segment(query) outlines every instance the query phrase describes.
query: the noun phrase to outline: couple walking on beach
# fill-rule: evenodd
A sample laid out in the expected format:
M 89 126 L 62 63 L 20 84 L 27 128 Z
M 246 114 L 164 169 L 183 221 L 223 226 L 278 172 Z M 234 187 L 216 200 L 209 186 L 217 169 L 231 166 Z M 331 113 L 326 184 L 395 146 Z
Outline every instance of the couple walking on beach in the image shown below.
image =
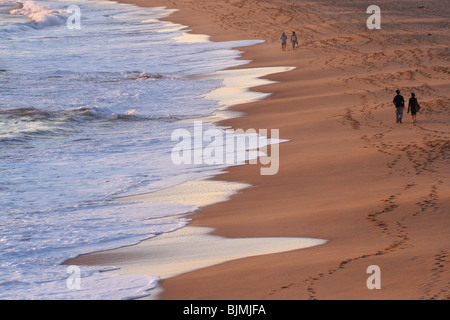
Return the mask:
M 291 42 L 293 49 L 294 51 L 297 46 L 298 48 L 298 40 L 297 36 L 294 31 L 291 36 Z M 282 49 L 283 51 L 286 50 L 287 36 L 284 32 L 283 33 L 280 39 L 281 39 L 282 45 Z
M 403 96 L 401 95 L 399 90 L 396 90 L 396 95 L 393 100 L 394 105 L 396 109 L 396 122 L 398 123 L 402 123 L 403 114 L 403 110 L 405 106 L 405 102 Z M 414 123 L 416 120 L 416 114 L 420 109 L 421 108 L 416 97 L 415 98 L 415 93 L 411 93 L 411 96 L 409 100 L 408 107 L 408 113 L 411 112 L 412 120 Z

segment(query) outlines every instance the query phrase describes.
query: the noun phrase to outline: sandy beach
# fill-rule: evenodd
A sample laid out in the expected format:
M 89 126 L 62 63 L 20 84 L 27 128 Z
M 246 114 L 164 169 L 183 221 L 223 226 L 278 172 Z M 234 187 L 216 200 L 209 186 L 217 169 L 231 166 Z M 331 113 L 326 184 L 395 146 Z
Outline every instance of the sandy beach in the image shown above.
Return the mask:
M 290 142 L 280 144 L 280 165 L 277 175 L 261 175 L 259 164 L 231 167 L 213 180 L 243 183 L 251 186 L 234 193 L 231 200 L 210 204 L 190 216 L 190 226 L 214 228 L 210 235 L 228 238 L 290 237 L 325 239 L 326 243 L 303 249 L 237 259 L 185 273 L 162 281 L 160 299 L 277 299 L 281 300 L 334 299 L 449 299 L 450 187 L 450 75 L 450 31 L 448 21 L 450 6 L 443 1 L 377 1 L 381 11 L 381 29 L 369 30 L 366 25 L 368 3 L 364 1 L 328 1 L 148 0 L 122 0 L 141 6 L 165 6 L 180 10 L 165 19 L 188 26 L 192 33 L 210 35 L 212 41 L 224 41 L 258 39 L 265 43 L 238 49 L 244 51 L 241 58 L 253 62 L 234 69 L 289 66 L 296 69 L 267 76 L 274 83 L 256 87 L 254 91 L 272 94 L 264 100 L 233 106 L 232 110 L 245 113 L 243 117 L 221 121 L 221 125 L 245 129 L 279 129 L 280 137 Z M 145 273 L 145 260 L 131 247 L 78 257 L 69 264 L 139 265 L 139 270 Z M 397 88 L 408 101 L 411 91 L 415 93 L 422 107 L 415 124 L 405 110 L 403 124 L 396 123 L 392 101 Z M 368 277 L 367 268 L 372 265 L 379 266 L 381 273 L 381 289 L 369 290 L 366 285 Z M 290 36 L 293 30 L 299 36 L 299 47 L 293 51 L 289 41 L 285 52 L 281 50 L 280 37 L 283 31 Z

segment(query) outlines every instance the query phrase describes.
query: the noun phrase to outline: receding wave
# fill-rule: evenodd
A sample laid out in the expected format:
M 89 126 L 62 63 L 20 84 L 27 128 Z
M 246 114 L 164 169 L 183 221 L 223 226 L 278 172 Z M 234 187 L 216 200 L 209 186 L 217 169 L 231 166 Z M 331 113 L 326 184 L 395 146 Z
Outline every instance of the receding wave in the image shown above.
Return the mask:
M 49 138 L 73 134 L 81 131 L 81 125 L 88 125 L 91 123 L 111 123 L 119 121 L 130 122 L 174 122 L 192 118 L 192 115 L 167 114 L 165 115 L 145 115 L 137 114 L 135 109 L 131 109 L 123 113 L 115 113 L 108 110 L 104 110 L 94 107 L 81 107 L 70 110 L 64 110 L 50 111 L 33 108 L 21 108 L 5 110 L 0 110 L 0 142 L 21 142 L 39 138 Z
M 94 119 L 113 120 L 119 119 L 132 120 L 182 120 L 194 117 L 191 115 L 173 115 L 169 114 L 161 115 L 143 115 L 137 114 L 135 109 L 130 109 L 122 113 L 115 113 L 108 110 L 104 110 L 94 107 L 81 107 L 76 109 L 66 110 L 50 111 L 33 108 L 21 108 L 4 110 L 0 110 L 0 118 L 11 118 L 9 119 L 18 118 L 22 118 L 28 121 L 47 120 L 82 120 L 81 117 L 85 117 L 87 121 L 90 118 Z
M 83 76 L 84 80 L 88 82 L 103 83 L 115 83 L 125 81 L 148 80 L 153 80 L 160 79 L 164 78 L 164 75 L 157 73 L 152 73 L 136 71 L 131 72 L 109 73 L 104 74 L 102 73 L 84 74 Z
M 37 118 L 49 118 L 51 117 L 51 113 L 47 111 L 37 109 L 33 108 L 17 108 L 19 109 L 0 110 L 0 116 L 17 117 L 27 117 L 39 119 Z
M 70 134 L 76 131 L 73 127 L 62 121 L 56 115 L 51 112 L 32 108 L 17 108 L 19 109 L 0 110 L 0 142 L 20 142 L 30 140 L 36 138 L 45 138 L 63 135 Z
M 121 113 L 115 113 L 108 110 L 104 110 L 94 107 L 83 107 L 76 109 L 74 109 L 64 114 L 67 120 L 72 121 L 80 121 L 82 122 L 89 121 L 157 121 L 172 122 L 200 117 L 205 115 L 196 115 L 198 116 L 179 114 L 138 114 L 135 109 L 130 109 L 125 112 Z

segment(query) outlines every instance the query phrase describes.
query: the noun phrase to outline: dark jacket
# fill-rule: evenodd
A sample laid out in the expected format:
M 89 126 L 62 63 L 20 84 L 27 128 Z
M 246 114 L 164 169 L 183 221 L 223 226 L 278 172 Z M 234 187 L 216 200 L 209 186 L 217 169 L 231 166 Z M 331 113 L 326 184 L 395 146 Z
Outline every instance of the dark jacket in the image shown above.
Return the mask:
M 404 107 L 404 100 L 403 96 L 402 96 L 398 94 L 394 97 L 393 102 L 397 108 Z

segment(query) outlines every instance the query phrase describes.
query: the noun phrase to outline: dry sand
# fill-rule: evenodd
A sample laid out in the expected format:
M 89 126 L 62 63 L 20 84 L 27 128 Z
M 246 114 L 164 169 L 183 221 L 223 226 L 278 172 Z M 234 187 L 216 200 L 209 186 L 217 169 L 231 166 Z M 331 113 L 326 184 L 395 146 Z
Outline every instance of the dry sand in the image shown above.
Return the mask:
M 291 141 L 280 145 L 280 170 L 275 176 L 261 176 L 257 165 L 234 166 L 215 179 L 247 183 L 253 185 L 234 195 L 231 200 L 210 205 L 193 214 L 191 226 L 215 227 L 214 235 L 232 238 L 261 237 L 305 237 L 329 240 L 326 244 L 294 251 L 239 259 L 180 275 L 163 281 L 162 299 L 449 299 L 450 191 L 450 128 L 449 25 L 450 7 L 446 1 L 376 1 L 382 12 L 381 30 L 368 30 L 366 25 L 368 1 L 315 1 L 161 0 L 124 0 L 142 6 L 164 6 L 181 9 L 166 19 L 187 25 L 196 33 L 211 35 L 213 41 L 261 39 L 266 43 L 246 48 L 242 58 L 254 61 L 248 67 L 295 66 L 296 70 L 270 75 L 268 79 L 279 82 L 256 88 L 256 91 L 274 93 L 262 101 L 236 106 L 232 109 L 247 113 L 244 117 L 226 120 L 222 124 L 244 129 L 280 129 L 281 138 Z M 403 124 L 396 124 L 392 100 L 398 87 L 406 99 L 413 90 L 423 108 L 415 125 L 405 111 Z M 283 31 L 289 35 L 294 30 L 299 35 L 300 49 L 281 51 L 279 38 Z M 366 268 L 377 264 L 381 270 L 381 290 L 368 290 Z M 105 263 L 115 258 L 94 255 L 91 259 L 76 262 Z

